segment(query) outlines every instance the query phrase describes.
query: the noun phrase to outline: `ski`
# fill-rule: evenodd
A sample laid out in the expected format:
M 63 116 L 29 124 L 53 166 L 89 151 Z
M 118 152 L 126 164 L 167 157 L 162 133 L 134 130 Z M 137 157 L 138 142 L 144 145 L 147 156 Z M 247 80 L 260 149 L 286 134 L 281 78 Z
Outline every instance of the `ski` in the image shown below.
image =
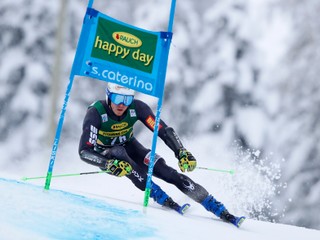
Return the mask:
M 190 206 L 191 205 L 187 203 L 180 206 L 179 204 L 172 200 L 172 198 L 169 198 L 164 202 L 163 206 L 173 210 L 177 212 L 182 215 L 185 213 Z
M 184 215 L 185 212 L 189 209 L 191 205 L 187 203 L 183 205 L 179 208 L 177 209 L 175 209 L 179 214 Z
M 246 217 L 243 216 L 239 217 L 235 217 L 235 221 L 231 223 L 234 225 L 238 228 L 240 227 L 243 222 L 244 222 L 245 218 Z
M 230 223 L 238 228 L 240 228 L 241 224 L 244 222 L 245 218 L 244 216 L 238 217 L 233 216 L 232 218 L 228 219 L 221 219 L 225 222 Z

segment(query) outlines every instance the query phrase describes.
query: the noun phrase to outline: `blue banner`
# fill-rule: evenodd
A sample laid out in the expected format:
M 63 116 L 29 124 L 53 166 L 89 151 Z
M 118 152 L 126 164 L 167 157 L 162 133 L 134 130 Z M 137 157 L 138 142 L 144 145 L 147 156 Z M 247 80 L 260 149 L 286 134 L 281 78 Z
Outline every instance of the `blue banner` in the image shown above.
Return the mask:
M 87 8 L 72 70 L 70 75 L 76 75 L 89 77 L 109 82 L 113 82 L 140 92 L 160 98 L 162 98 L 165 79 L 164 78 L 167 65 L 162 63 L 167 62 L 172 33 L 170 32 L 154 32 L 141 29 L 112 18 L 92 8 Z

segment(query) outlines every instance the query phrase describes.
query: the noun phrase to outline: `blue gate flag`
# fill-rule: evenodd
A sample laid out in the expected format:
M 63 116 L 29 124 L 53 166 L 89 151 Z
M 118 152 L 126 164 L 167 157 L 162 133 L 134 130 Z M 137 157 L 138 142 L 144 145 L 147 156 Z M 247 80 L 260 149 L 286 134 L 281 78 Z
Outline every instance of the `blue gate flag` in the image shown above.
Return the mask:
M 92 8 L 87 8 L 76 54 L 71 73 L 73 75 L 84 76 L 115 83 L 158 98 L 162 97 L 165 80 L 158 77 L 165 71 L 167 66 L 163 62 L 168 58 L 169 48 L 172 36 L 172 32 L 155 32 L 144 30 L 112 18 Z

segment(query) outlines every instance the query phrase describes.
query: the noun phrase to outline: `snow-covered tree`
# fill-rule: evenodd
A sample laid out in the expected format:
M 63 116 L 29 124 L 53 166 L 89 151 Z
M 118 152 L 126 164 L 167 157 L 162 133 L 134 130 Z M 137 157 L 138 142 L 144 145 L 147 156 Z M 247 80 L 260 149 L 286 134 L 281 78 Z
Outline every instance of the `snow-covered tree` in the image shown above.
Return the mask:
M 282 194 L 279 206 L 283 206 L 286 202 L 287 211 L 285 221 L 291 223 L 295 218 L 294 223 L 303 226 L 319 228 L 320 224 L 320 220 L 315 213 L 320 211 L 320 147 L 319 143 L 320 135 L 320 131 L 318 126 L 320 113 L 319 107 L 320 101 L 320 84 L 319 80 L 320 70 L 319 66 L 320 58 L 320 35 L 319 30 L 320 22 L 319 18 L 320 2 L 316 0 L 306 2 L 291 0 L 282 3 L 282 7 L 290 15 L 292 26 L 294 30 L 291 38 L 288 42 L 288 51 L 282 63 L 276 78 L 278 82 L 276 86 L 278 93 L 281 98 L 274 122 L 273 142 L 270 147 L 279 151 L 286 160 L 283 170 L 283 174 L 284 180 L 288 182 L 288 189 Z

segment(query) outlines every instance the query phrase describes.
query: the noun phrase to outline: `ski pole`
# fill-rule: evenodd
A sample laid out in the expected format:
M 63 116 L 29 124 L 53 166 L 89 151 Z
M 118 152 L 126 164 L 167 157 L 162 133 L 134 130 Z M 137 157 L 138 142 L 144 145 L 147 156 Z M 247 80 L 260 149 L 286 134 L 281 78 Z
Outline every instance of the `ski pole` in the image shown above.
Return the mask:
M 109 171 L 91 171 L 93 172 L 88 172 L 74 173 L 62 174 L 56 175 L 52 175 L 53 178 L 64 177 L 79 176 L 84 175 L 97 174 L 102 173 L 106 173 Z M 198 169 L 213 171 L 219 172 L 223 172 L 231 174 L 231 175 L 234 174 L 235 171 L 233 170 L 226 170 L 218 169 L 203 167 L 195 167 Z M 42 179 L 47 177 L 45 176 L 38 176 L 34 177 L 22 177 L 21 180 L 26 181 L 31 180 Z
M 73 173 L 65 174 L 53 175 L 51 176 L 56 178 L 59 177 L 64 177 L 77 176 L 93 174 L 106 173 L 109 171 L 92 171 L 94 172 L 89 172 Z M 39 176 L 35 177 L 22 177 L 21 180 L 25 181 L 29 180 L 40 179 L 46 178 L 46 176 Z
M 233 170 L 228 170 L 218 169 L 203 167 L 195 167 L 198 169 L 213 171 L 217 172 L 221 172 L 228 173 L 232 175 L 236 172 Z

